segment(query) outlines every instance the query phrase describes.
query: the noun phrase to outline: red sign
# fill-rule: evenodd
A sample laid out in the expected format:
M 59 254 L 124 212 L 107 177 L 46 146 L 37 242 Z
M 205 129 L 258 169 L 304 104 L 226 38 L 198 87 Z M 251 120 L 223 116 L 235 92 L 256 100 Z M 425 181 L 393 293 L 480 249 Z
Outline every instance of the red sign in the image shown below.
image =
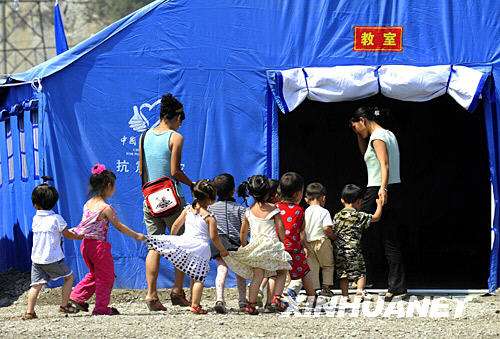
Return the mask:
M 401 26 L 385 27 L 363 26 L 354 26 L 354 44 L 353 51 L 388 51 L 399 52 L 403 50 L 402 41 L 403 28 Z

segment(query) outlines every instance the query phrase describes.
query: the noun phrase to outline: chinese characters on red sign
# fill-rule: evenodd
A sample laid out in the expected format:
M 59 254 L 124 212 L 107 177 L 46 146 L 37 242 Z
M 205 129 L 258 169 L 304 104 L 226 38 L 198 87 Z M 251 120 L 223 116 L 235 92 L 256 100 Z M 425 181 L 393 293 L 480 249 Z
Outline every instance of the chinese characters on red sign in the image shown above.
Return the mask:
M 390 51 L 399 52 L 403 50 L 402 39 L 403 28 L 399 26 L 389 27 L 356 26 L 354 28 L 354 51 Z

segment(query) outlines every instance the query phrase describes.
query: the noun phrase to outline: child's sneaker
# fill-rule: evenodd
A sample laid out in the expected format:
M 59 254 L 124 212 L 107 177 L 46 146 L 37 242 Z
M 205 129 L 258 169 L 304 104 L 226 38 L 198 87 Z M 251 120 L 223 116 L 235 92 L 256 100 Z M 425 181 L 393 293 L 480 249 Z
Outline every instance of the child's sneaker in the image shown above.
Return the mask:
M 217 301 L 214 307 L 215 312 L 219 314 L 226 314 L 227 312 L 227 310 L 224 302 L 222 301 Z
M 360 300 L 361 302 L 366 301 L 373 301 L 373 296 L 372 296 L 365 291 L 367 290 L 362 290 L 364 291 L 357 291 L 356 294 L 356 298 L 360 298 L 362 300 Z
M 324 305 L 326 302 L 325 298 L 324 298 L 320 296 L 307 296 L 306 302 L 305 303 L 307 308 L 309 308 L 313 309 L 317 307 L 318 306 Z
M 328 297 L 330 298 L 334 296 L 334 293 L 327 287 L 323 287 L 319 294 L 324 297 Z

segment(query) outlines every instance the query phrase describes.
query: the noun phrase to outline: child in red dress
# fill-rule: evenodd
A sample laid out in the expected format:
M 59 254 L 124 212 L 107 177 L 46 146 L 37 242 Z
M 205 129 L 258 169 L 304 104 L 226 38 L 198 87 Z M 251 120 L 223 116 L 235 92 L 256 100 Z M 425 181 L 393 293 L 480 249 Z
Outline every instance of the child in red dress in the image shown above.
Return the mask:
M 301 279 L 307 295 L 307 301 L 308 307 L 315 307 L 317 300 L 311 277 L 309 273 L 310 269 L 307 260 L 307 254 L 305 249 L 304 218 L 304 210 L 299 204 L 303 197 L 304 184 L 304 180 L 299 174 L 292 172 L 288 172 L 281 177 L 279 187 L 279 193 L 281 201 L 277 204 L 285 230 L 285 239 L 284 243 L 285 249 L 291 256 L 292 260 L 291 264 L 292 268 L 289 272 L 291 280 L 297 280 Z

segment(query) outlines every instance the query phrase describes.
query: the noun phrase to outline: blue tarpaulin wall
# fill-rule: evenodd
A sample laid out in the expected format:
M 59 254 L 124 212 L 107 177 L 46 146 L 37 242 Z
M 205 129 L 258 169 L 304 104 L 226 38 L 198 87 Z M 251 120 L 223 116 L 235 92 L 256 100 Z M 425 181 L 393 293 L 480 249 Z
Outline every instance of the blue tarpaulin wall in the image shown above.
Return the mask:
M 43 116 L 43 160 L 45 173 L 53 176 L 61 197 L 57 210 L 73 226 L 79 222 L 86 194 L 90 165 L 99 161 L 115 171 L 118 177 L 116 194 L 111 201 L 122 220 L 136 230 L 143 231 L 140 184 L 137 172 L 137 142 L 140 131 L 156 122 L 158 114 L 157 101 L 163 92 L 173 92 L 185 105 L 187 118 L 181 129 L 186 141 L 183 161 L 186 173 L 193 179 L 212 177 L 222 171 L 233 173 L 238 181 L 254 173 L 275 174 L 279 171 L 276 114 L 265 71 L 309 67 L 329 67 L 341 65 L 456 65 L 493 67 L 484 95 L 492 179 L 496 203 L 499 196 L 498 168 L 500 139 L 498 119 L 500 92 L 499 38 L 500 29 L 497 21 L 500 3 L 494 0 L 441 2 L 429 1 L 279 0 L 238 0 L 232 1 L 174 0 L 155 2 L 123 19 L 66 52 L 24 73 L 12 77 L 19 81 L 30 81 L 40 77 L 43 89 L 36 97 L 40 99 Z M 8 182 L 6 145 L 2 141 L 0 149 L 2 163 L 1 212 L 1 242 L 0 270 L 10 267 L 27 268 L 29 264 L 29 240 L 30 220 L 34 213 L 29 202 L 29 194 L 36 181 L 30 171 L 29 181 L 22 182 L 18 159 L 13 182 Z M 145 288 L 144 259 L 146 251 L 143 245 L 112 230 L 110 235 L 117 274 L 116 287 Z M 357 26 L 403 26 L 403 52 L 353 52 L 353 28 Z M 0 109 L 35 97 L 30 85 L 0 90 Z M 79 280 L 87 272 L 80 254 L 78 242 L 65 241 L 65 253 Z M 495 207 L 494 228 L 496 235 L 492 256 L 489 288 L 498 286 L 498 249 L 499 203 Z M 159 286 L 170 286 L 173 277 L 171 265 L 162 263 Z M 14 158 L 19 159 L 18 136 L 14 136 Z M 31 172 L 33 159 L 28 153 L 28 168 Z M 207 282 L 213 284 L 215 273 L 213 269 Z M 3 138 L 4 123 L 0 123 L 0 138 Z

